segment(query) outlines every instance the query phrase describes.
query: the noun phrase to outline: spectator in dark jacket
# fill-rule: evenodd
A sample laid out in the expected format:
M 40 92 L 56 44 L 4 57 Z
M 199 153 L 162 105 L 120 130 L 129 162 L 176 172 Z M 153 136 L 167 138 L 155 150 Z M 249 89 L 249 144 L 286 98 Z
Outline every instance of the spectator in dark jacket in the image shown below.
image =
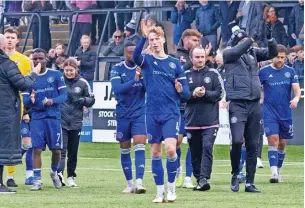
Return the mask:
M 51 47 L 51 35 L 50 31 L 49 18 L 48 16 L 43 16 L 45 17 L 41 17 L 41 33 L 39 33 L 39 23 L 37 18 L 36 17 L 33 21 L 32 29 L 33 43 L 33 48 L 40 48 L 45 49 L 43 50 L 48 51 Z M 53 8 L 52 4 L 48 1 L 44 0 L 42 1 L 38 0 L 34 1 L 30 0 L 26 0 L 24 3 L 24 10 L 27 11 L 34 12 L 47 11 L 51 11 Z M 39 47 L 39 35 L 40 37 L 41 42 Z
M 197 180 L 197 186 L 192 190 L 202 191 L 210 190 L 210 185 L 208 181 L 211 177 L 213 158 L 213 148 L 219 126 L 219 109 L 218 102 L 222 97 L 224 93 L 223 82 L 217 70 L 208 68 L 205 64 L 206 62 L 206 53 L 203 47 L 196 47 L 190 50 L 190 57 L 193 65 L 192 69 L 186 72 L 186 76 L 192 96 L 187 102 L 185 109 L 185 128 L 187 132 L 189 145 L 191 152 L 193 170 L 194 176 Z
M 118 30 L 114 32 L 112 38 L 109 42 L 109 44 L 105 50 L 103 54 L 105 56 L 121 56 L 123 55 L 124 47 L 124 35 L 122 31 Z
M 213 51 L 217 52 L 217 30 L 218 28 L 221 24 L 221 20 L 219 10 L 213 3 L 210 3 L 206 0 L 201 0 L 199 1 L 201 5 L 197 10 L 196 15 L 196 27 L 201 34 L 212 44 L 213 50 Z
M 137 44 L 140 39 L 140 38 L 137 32 L 136 31 L 136 24 L 134 20 L 132 20 L 125 26 L 124 31 L 124 36 L 125 34 L 124 42 L 124 46 L 127 43 L 132 43 Z
M 178 0 L 172 12 L 171 13 L 170 21 L 174 24 L 173 38 L 174 46 L 174 50 L 175 50 L 181 38 L 182 33 L 187 29 L 191 29 L 191 24 L 194 20 L 194 10 L 190 7 L 188 5 L 184 0 Z
M 279 44 L 283 45 L 287 47 L 288 43 L 288 36 L 282 22 L 278 19 L 276 12 L 274 7 L 270 6 L 266 6 L 264 9 L 264 13 L 263 17 L 264 19 L 259 22 L 257 31 L 258 33 L 258 38 L 257 42 L 260 48 L 261 47 L 267 47 L 268 43 L 268 41 L 266 37 L 266 27 L 271 26 L 272 36 L 276 41 L 278 45 Z
M 295 45 L 296 54 L 297 52 L 297 57 L 294 62 L 293 67 L 295 69 L 296 73 L 298 76 L 300 82 L 304 82 L 304 46 L 297 45 L 296 47 Z
M 65 183 L 63 174 L 65 167 L 66 154 L 68 153 L 67 168 L 67 185 L 71 187 L 77 186 L 73 178 L 77 176 L 75 172 L 77 163 L 77 156 L 79 144 L 80 137 L 80 133 L 82 128 L 83 114 L 83 107 L 92 107 L 95 101 L 94 96 L 88 83 L 85 79 L 81 78 L 77 65 L 77 61 L 73 58 L 68 58 L 64 63 L 64 77 L 67 88 L 68 94 L 68 98 L 61 106 L 61 121 L 63 140 L 63 149 L 61 153 L 61 160 L 59 164 L 58 170 L 58 174 L 63 184 Z
M 299 0 L 299 4 L 296 4 L 293 8 L 290 15 L 289 22 L 289 28 L 288 26 L 289 34 L 292 38 L 296 40 L 296 44 L 299 45 L 304 45 L 304 42 L 299 39 L 298 40 L 298 35 L 300 32 L 303 26 L 304 22 L 304 0 Z
M 91 31 L 92 23 L 92 14 L 82 14 L 78 16 L 78 19 L 76 19 L 76 15 L 73 16 L 72 23 L 76 22 L 74 33 L 72 34 L 73 36 L 70 48 L 70 53 L 68 54 L 74 54 L 78 46 L 79 46 L 82 35 L 90 35 Z M 95 0 L 91 0 L 83 1 L 72 0 L 71 2 L 72 10 L 78 10 L 95 9 L 96 7 L 96 2 Z
M 251 37 L 255 34 L 258 22 L 263 19 L 263 4 L 264 3 L 247 0 L 245 0 L 240 3 L 238 11 L 236 18 L 234 22 L 238 23 L 239 27 L 242 29 Z
M 232 33 L 231 30 L 232 27 L 236 25 L 236 22 L 234 22 L 237 12 L 239 7 L 240 1 L 234 1 L 227 0 L 223 1 L 219 1 L 219 6 L 221 17 L 222 22 L 221 27 L 221 31 L 222 39 L 224 43 L 224 45 L 226 45 L 230 38 Z
M 12 61 L 9 58 L 3 51 L 5 46 L 4 40 L 4 36 L 0 33 L 0 94 L 1 98 L 0 105 L 0 151 L 0 194 L 7 194 L 17 192 L 7 188 L 3 183 L 3 166 L 14 166 L 22 163 L 22 153 L 20 137 L 21 105 L 19 91 L 28 90 L 34 83 L 37 77 L 40 72 L 41 67 L 39 65 L 32 69 L 32 73 L 29 75 L 24 77 L 20 72 L 16 64 Z
M 88 81 L 91 87 L 92 88 L 93 88 L 93 84 L 94 74 L 95 68 L 96 54 L 90 47 L 91 41 L 90 37 L 86 35 L 83 35 L 81 38 L 81 45 L 75 53 L 74 57 L 75 56 L 77 58 L 78 62 L 77 61 L 78 66 L 80 69 L 80 73 L 82 77 Z
M 304 24 L 299 34 L 299 40 L 303 41 L 304 43 Z

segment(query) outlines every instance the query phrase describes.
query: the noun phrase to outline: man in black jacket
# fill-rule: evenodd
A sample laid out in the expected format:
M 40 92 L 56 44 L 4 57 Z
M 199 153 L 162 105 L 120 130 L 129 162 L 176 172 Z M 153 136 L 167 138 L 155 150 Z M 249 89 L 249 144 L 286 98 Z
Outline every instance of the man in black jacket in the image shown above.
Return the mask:
M 261 49 L 252 47 L 254 41 L 253 38 L 249 38 L 247 34 L 237 26 L 232 29 L 233 33 L 231 43 L 232 48 L 228 48 L 223 51 L 223 57 L 226 73 L 226 82 L 225 86 L 226 92 L 226 99 L 230 102 L 229 107 L 229 115 L 232 138 L 231 153 L 230 151 L 232 171 L 231 190 L 235 192 L 239 191 L 239 182 L 237 177 L 239 173 L 239 166 L 241 154 L 241 148 L 244 137 L 245 141 L 247 154 L 246 165 L 247 174 L 245 192 L 260 192 L 254 185 L 254 181 L 257 159 L 257 146 L 259 137 L 261 116 L 260 95 L 261 84 L 258 75 L 259 68 L 257 63 L 271 59 L 277 56 L 277 45 L 275 40 L 271 38 L 271 27 L 267 29 L 268 48 Z
M 96 56 L 95 52 L 90 48 L 91 41 L 90 37 L 86 35 L 83 35 L 81 38 L 81 45 L 77 50 L 75 53 L 75 57 L 77 58 L 81 76 L 88 81 L 89 84 L 92 90 L 93 87 L 93 83 L 95 66 Z
M 185 121 L 188 140 L 191 152 L 193 172 L 198 184 L 193 190 L 204 191 L 211 189 L 208 181 L 211 175 L 213 158 L 213 148 L 219 125 L 219 111 L 218 102 L 222 97 L 224 93 L 223 82 L 219 73 L 214 69 L 210 69 L 205 66 L 206 60 L 206 53 L 204 49 L 200 47 L 195 47 L 190 52 L 190 57 L 193 64 L 193 68 L 185 72 L 191 93 L 191 97 L 187 102 L 185 109 Z
M 12 61 L 9 58 L 4 52 L 4 36 L 0 33 L 0 98 L 1 96 L 0 104 L 1 108 L 0 109 L 0 194 L 7 194 L 16 193 L 16 191 L 11 190 L 4 186 L 3 181 L 3 165 L 12 166 L 23 163 L 22 162 L 20 134 L 20 123 L 21 119 L 20 104 L 20 100 L 19 91 L 26 90 L 32 86 L 40 72 L 41 66 L 40 64 L 33 68 L 31 74 L 24 77 L 20 72 L 16 64 Z

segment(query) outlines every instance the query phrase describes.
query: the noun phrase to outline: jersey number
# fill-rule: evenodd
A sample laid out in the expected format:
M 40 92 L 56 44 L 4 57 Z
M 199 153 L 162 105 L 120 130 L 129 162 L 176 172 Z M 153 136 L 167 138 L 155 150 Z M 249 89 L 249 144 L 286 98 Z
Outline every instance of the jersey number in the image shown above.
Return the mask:
M 60 133 L 57 133 L 57 144 L 59 142 L 61 135 Z

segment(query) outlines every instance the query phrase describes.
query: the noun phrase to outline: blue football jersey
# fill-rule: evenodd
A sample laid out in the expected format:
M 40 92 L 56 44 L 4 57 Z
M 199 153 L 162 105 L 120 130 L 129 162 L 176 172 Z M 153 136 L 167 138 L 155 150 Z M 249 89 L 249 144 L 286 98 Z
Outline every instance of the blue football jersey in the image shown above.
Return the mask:
M 112 85 L 112 89 L 115 95 L 117 101 L 116 112 L 116 118 L 134 118 L 144 114 L 145 98 L 145 89 L 143 85 L 143 79 L 138 80 L 140 81 L 135 81 L 136 67 L 138 66 L 128 66 L 124 61 L 115 65 L 111 70 L 111 78 L 110 80 Z
M 178 59 L 170 56 L 164 59 L 160 59 L 148 54 L 142 55 L 143 59 L 141 67 L 147 94 L 146 95 L 146 114 L 180 114 L 180 105 L 181 95 L 176 91 L 175 84 L 175 80 L 178 79 L 181 83 L 183 87 L 183 94 L 187 93 L 186 98 L 189 93 L 189 88 L 186 82 L 186 78 L 185 73 L 181 64 Z
M 30 89 L 24 92 L 22 92 L 24 105 L 32 109 L 32 120 L 47 118 L 51 118 L 60 119 L 61 117 L 60 104 L 64 102 L 67 98 L 67 91 L 63 76 L 58 70 L 47 69 L 43 74 L 39 74 L 36 81 Z M 45 105 L 45 99 L 53 99 L 53 105 L 49 106 Z M 35 103 L 33 104 L 30 98 L 33 89 L 35 93 Z
M 292 83 L 298 83 L 298 77 L 294 69 L 286 65 L 285 64 L 281 70 L 275 69 L 271 64 L 262 68 L 259 73 L 260 80 L 263 87 L 264 94 L 263 113 L 263 118 L 265 121 L 272 120 L 288 120 L 292 118 L 292 114 L 290 106 Z

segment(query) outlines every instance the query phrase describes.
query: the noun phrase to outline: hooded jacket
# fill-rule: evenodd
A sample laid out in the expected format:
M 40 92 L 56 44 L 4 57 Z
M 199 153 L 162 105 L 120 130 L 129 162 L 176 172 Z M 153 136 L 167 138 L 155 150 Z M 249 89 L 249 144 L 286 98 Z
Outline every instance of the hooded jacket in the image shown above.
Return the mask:
M 62 128 L 68 130 L 79 130 L 82 128 L 83 114 L 83 108 L 84 106 L 88 108 L 93 106 L 95 102 L 95 100 L 94 96 L 91 91 L 90 87 L 87 81 L 79 75 L 76 78 L 72 79 L 67 79 L 64 75 L 66 85 L 67 87 L 68 98 L 61 106 L 61 120 Z M 80 104 L 78 100 L 81 98 L 84 98 L 84 103 Z
M 21 164 L 22 162 L 20 134 L 20 123 L 21 119 L 20 104 L 20 100 L 19 91 L 23 91 L 27 90 L 32 86 L 38 76 L 34 72 L 29 75 L 24 77 L 20 72 L 16 64 L 12 61 L 9 58 L 1 49 L 0 51 L 0 98 L 1 96 L 0 104 L 1 108 L 0 109 L 0 165 L 12 165 Z

